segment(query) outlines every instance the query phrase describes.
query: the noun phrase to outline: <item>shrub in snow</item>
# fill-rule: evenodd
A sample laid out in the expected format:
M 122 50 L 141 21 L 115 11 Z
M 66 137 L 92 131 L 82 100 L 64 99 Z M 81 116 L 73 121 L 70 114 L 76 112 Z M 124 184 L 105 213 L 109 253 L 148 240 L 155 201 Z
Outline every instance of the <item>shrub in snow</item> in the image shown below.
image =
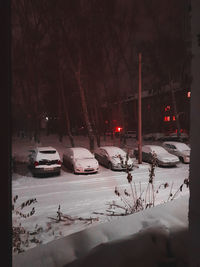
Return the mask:
M 42 228 L 37 225 L 36 226 L 34 230 L 35 231 L 28 231 L 23 227 L 22 227 L 21 223 L 18 223 L 18 218 L 25 218 L 25 219 L 31 216 L 35 213 L 35 208 L 33 207 L 30 212 L 24 213 L 23 210 L 26 207 L 28 207 L 38 201 L 35 198 L 27 200 L 16 207 L 18 197 L 17 195 L 13 198 L 12 209 L 12 213 L 18 217 L 13 221 L 12 232 L 12 244 L 13 252 L 15 252 L 19 253 L 25 251 L 23 247 L 28 247 L 30 242 L 35 243 L 41 243 L 41 241 L 36 238 L 35 235 L 39 232 L 43 230 Z

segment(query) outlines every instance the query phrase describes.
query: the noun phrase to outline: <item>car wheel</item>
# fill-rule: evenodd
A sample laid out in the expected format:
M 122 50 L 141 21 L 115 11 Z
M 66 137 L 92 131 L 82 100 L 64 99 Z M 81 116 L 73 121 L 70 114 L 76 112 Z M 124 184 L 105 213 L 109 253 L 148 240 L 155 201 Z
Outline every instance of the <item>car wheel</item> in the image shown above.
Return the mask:
M 73 165 L 71 165 L 72 172 L 75 174 L 77 174 Z
M 113 168 L 112 169 L 112 164 L 113 163 L 109 162 L 108 167 L 111 171 Z

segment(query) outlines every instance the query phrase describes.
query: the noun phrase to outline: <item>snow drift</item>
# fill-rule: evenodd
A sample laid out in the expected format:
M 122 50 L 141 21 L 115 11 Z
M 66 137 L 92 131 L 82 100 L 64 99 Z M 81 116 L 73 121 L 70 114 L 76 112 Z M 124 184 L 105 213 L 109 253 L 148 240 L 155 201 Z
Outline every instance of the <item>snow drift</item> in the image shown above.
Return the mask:
M 66 267 L 111 266 L 119 267 L 126 266 L 162 266 L 170 266 L 167 264 L 180 264 L 180 266 L 186 266 L 188 261 L 188 207 L 189 197 L 185 196 L 178 199 L 135 214 L 120 218 L 111 222 L 100 224 L 71 235 L 34 248 L 13 257 L 13 267 L 47 267 Z

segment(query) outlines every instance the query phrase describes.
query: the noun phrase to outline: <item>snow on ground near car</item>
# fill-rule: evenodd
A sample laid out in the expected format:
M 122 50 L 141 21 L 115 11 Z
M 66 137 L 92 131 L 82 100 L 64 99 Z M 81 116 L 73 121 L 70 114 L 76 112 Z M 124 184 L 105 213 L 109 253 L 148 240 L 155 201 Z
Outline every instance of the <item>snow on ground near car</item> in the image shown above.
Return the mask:
M 187 237 L 188 219 L 188 204 L 189 198 L 188 195 L 171 202 L 128 216 L 119 218 L 109 223 L 104 223 L 97 225 L 85 230 L 51 242 L 45 245 L 41 245 L 26 252 L 13 257 L 13 267 L 36 267 L 34 266 L 49 267 L 79 267 L 77 266 L 85 267 L 102 266 L 106 267 L 115 266 L 123 267 L 136 266 L 171 266 L 170 263 L 174 266 L 187 266 L 188 256 L 188 241 Z
M 21 223 L 23 227 L 30 231 L 34 229 L 36 225 L 43 227 L 44 231 L 38 234 L 38 239 L 44 244 L 56 239 L 63 237 L 90 227 L 94 224 L 100 224 L 115 219 L 108 216 L 100 216 L 93 213 L 95 212 L 105 212 L 111 202 L 116 201 L 116 203 L 122 204 L 121 200 L 114 194 L 115 186 L 122 194 L 126 188 L 130 193 L 130 186 L 127 181 L 125 172 L 115 172 L 100 166 L 98 174 L 82 175 L 75 175 L 62 166 L 61 175 L 57 176 L 38 178 L 34 178 L 25 164 L 23 167 L 19 168 L 13 173 L 12 182 L 12 196 L 18 195 L 18 204 L 31 198 L 36 198 L 38 202 L 34 204 L 35 210 L 35 214 L 29 218 L 23 219 L 13 215 L 13 224 Z M 189 172 L 189 166 L 181 163 L 176 168 L 156 168 L 154 185 L 156 190 L 160 191 L 156 195 L 156 205 L 167 201 L 170 191 L 174 194 L 178 191 L 185 178 L 188 178 Z M 48 217 L 56 217 L 59 204 L 63 213 L 72 216 L 76 216 L 84 218 L 94 217 L 100 219 L 90 224 L 77 220 L 68 225 L 65 222 L 56 224 L 54 223 L 50 231 L 45 231 L 52 220 Z M 148 183 L 149 173 L 149 165 L 145 163 L 136 168 L 131 172 L 137 193 L 141 190 L 145 192 Z M 26 139 L 25 140 L 13 139 L 13 153 L 19 159 L 25 159 L 28 149 L 35 144 L 30 144 L 30 141 Z M 65 147 L 69 145 L 67 138 L 62 143 L 58 142 L 56 136 L 41 137 L 41 145 L 46 146 L 50 145 L 56 148 L 59 152 L 61 157 Z M 88 148 L 88 139 L 85 137 L 76 137 L 76 142 L 78 146 L 83 146 Z M 176 197 L 176 198 L 189 193 L 185 185 Z M 115 145 L 110 138 L 103 145 Z M 23 248 L 27 250 L 37 245 L 31 242 L 30 246 Z M 164 189 L 163 184 L 169 183 L 169 187 Z M 129 148 L 135 144 L 128 143 Z M 117 138 L 114 142 L 120 142 Z

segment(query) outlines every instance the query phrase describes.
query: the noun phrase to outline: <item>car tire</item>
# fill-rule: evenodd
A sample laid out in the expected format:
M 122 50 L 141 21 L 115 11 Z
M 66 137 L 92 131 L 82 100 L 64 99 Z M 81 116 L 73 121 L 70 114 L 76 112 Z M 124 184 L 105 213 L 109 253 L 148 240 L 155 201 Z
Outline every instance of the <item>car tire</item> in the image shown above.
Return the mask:
M 73 164 L 71 167 L 73 173 L 76 174 L 77 174 L 75 170 Z
M 112 165 L 111 161 L 110 163 L 109 161 L 108 168 L 111 170 L 113 170 Z

